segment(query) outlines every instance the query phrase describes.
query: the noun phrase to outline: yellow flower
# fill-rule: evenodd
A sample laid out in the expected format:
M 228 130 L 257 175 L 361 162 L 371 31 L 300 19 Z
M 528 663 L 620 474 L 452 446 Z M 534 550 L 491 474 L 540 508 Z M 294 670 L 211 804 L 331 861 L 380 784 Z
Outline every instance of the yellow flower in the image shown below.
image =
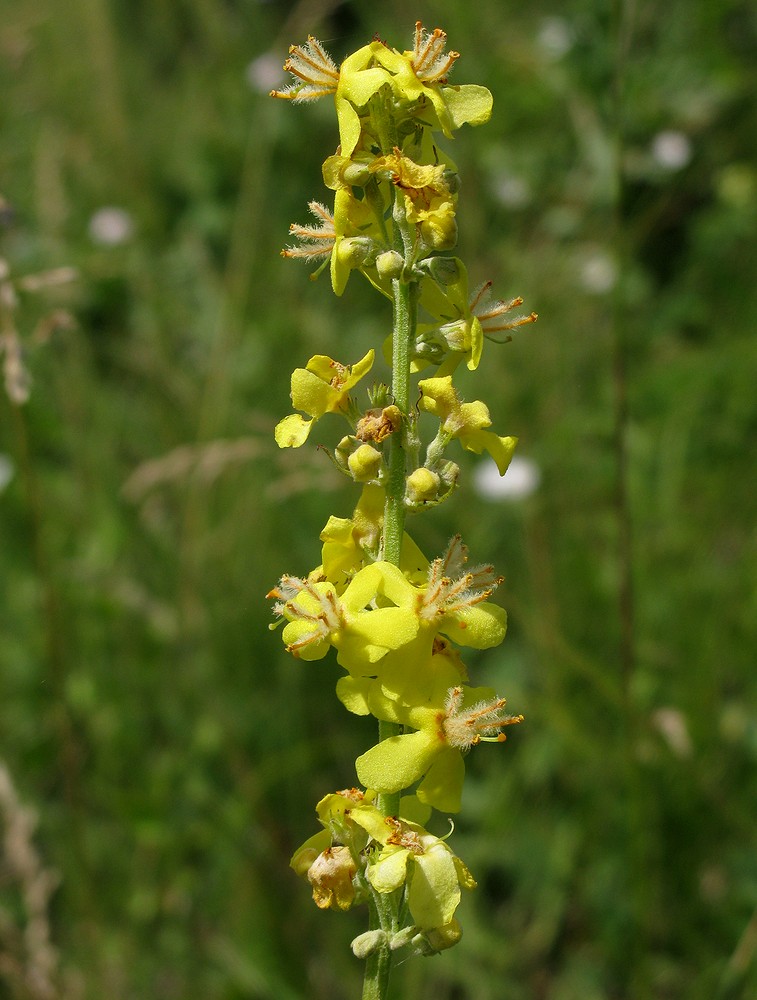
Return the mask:
M 422 240 L 428 246 L 438 250 L 450 249 L 457 241 L 457 226 L 455 220 L 456 197 L 452 192 L 444 176 L 446 168 L 443 164 L 429 165 L 418 164 L 395 147 L 393 154 L 378 158 L 370 169 L 378 174 L 388 174 L 390 180 L 403 193 L 407 222 L 418 225 Z
M 457 438 L 466 449 L 480 454 L 485 450 L 491 455 L 498 467 L 500 475 L 505 475 L 518 440 L 514 437 L 501 437 L 488 430 L 491 425 L 489 410 L 483 402 L 462 403 L 452 384 L 452 376 L 446 376 L 426 379 L 419 382 L 422 397 L 419 404 L 419 408 L 439 417 L 441 433 L 450 439 Z
M 340 596 L 333 584 L 326 580 L 314 581 L 285 575 L 268 596 L 277 599 L 274 609 L 275 614 L 288 620 L 281 636 L 288 651 L 305 660 L 322 659 L 332 644 L 337 650 L 337 661 L 347 670 L 361 675 L 371 671 L 373 665 L 389 651 L 412 642 L 419 629 L 419 620 L 412 605 L 413 592 L 399 568 L 386 562 L 370 564 L 358 571 Z
M 523 717 L 505 714 L 506 699 L 496 697 L 490 688 L 470 688 L 459 685 L 443 691 L 445 678 L 440 677 L 432 704 L 408 705 L 386 698 L 380 699 L 375 689 L 371 700 L 373 715 L 415 730 L 385 739 L 356 759 L 356 771 L 361 783 L 381 793 L 393 793 L 406 789 L 422 778 L 416 793 L 419 800 L 441 811 L 459 812 L 465 769 L 463 755 L 480 742 L 504 742 L 503 728 L 523 721 Z
M 319 41 L 311 35 L 304 45 L 291 47 L 284 68 L 294 76 L 294 83 L 281 91 L 271 91 L 271 96 L 302 102 L 334 94 L 342 156 L 349 158 L 360 142 L 363 124 L 360 112 L 384 86 L 389 85 L 396 101 L 404 105 L 408 115 L 430 119 L 430 127 L 440 129 L 450 139 L 454 130 L 466 123 L 473 125 L 484 123 L 491 115 L 492 95 L 485 87 L 474 85 L 446 86 L 447 76 L 459 54 L 446 51 L 446 34 L 439 28 L 430 33 L 416 22 L 413 50 L 401 52 L 390 48 L 380 41 L 373 41 L 347 57 L 338 68 Z
M 416 927 L 425 931 L 447 927 L 452 921 L 461 897 L 460 887 L 471 889 L 477 885 L 466 865 L 455 856 L 446 843 L 417 824 L 393 817 L 383 817 L 376 809 L 360 811 L 354 818 L 382 848 L 366 871 L 368 880 L 376 891 L 383 894 L 390 893 L 407 884 L 407 905 Z
M 376 60 L 393 73 L 392 85 L 397 96 L 418 106 L 418 111 L 425 116 L 431 110 L 432 126 L 440 128 L 447 138 L 452 138 L 452 131 L 467 123 L 474 125 L 485 123 L 491 115 L 492 95 L 486 88 L 479 85 L 445 86 L 448 74 L 460 53 L 455 52 L 445 53 L 447 34 L 438 28 L 431 33 L 426 32 L 421 23 L 416 21 L 413 50 L 400 53 L 385 47 L 376 53 Z
M 535 312 L 508 317 L 509 312 L 523 303 L 521 296 L 508 301 L 490 301 L 491 281 L 482 284 L 469 297 L 467 270 L 458 258 L 439 258 L 432 263 L 434 280 L 427 280 L 422 283 L 420 302 L 424 309 L 437 319 L 438 323 L 419 326 L 419 340 L 422 345 L 430 336 L 453 353 L 438 370 L 440 375 L 450 375 L 461 361 L 465 360 L 469 370 L 475 370 L 480 362 L 485 337 L 499 344 L 510 340 L 509 330 L 535 322 L 538 317 Z M 414 366 L 415 370 L 421 370 L 428 362 L 418 361 Z
M 343 365 L 327 356 L 314 356 L 309 360 L 305 369 L 296 368 L 291 377 L 291 396 L 294 407 L 310 416 L 311 420 L 306 420 L 299 414 L 291 414 L 280 421 L 275 430 L 275 440 L 280 448 L 301 446 L 307 439 L 314 423 L 328 412 L 347 414 L 350 408 L 350 391 L 371 369 L 374 359 L 374 351 L 370 350 L 360 361 L 353 365 Z
M 326 207 L 315 201 L 309 202 L 308 208 L 317 221 L 315 225 L 290 224 L 289 231 L 299 242 L 283 249 L 281 255 L 288 258 L 311 260 L 324 259 L 324 263 L 312 276 L 317 277 L 325 264 L 326 259 L 330 259 L 332 286 L 336 295 L 341 295 L 345 288 L 351 271 L 373 261 L 382 246 L 382 235 L 377 226 L 369 202 L 356 199 L 349 188 L 343 187 L 336 190 L 333 216 Z

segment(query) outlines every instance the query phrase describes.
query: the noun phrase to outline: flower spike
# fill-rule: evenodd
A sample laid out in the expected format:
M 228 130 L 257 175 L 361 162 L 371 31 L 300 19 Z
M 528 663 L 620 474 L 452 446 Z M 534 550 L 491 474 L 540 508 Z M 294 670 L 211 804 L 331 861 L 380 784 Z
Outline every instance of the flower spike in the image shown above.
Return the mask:
M 462 363 L 473 373 L 480 364 L 485 339 L 506 340 L 508 331 L 535 320 L 537 314 L 519 315 L 520 298 L 492 301 L 489 282 L 471 293 L 465 264 L 450 253 L 457 244 L 458 168 L 436 142 L 440 133 L 450 139 L 461 126 L 484 124 L 491 115 L 493 96 L 483 85 L 447 83 L 460 53 L 447 49 L 447 33 L 417 21 L 409 50 L 397 50 L 377 36 L 336 64 L 316 37 L 291 48 L 284 67 L 294 82 L 271 95 L 299 103 L 332 96 L 338 131 L 337 150 L 323 162 L 322 178 L 334 202 L 309 201 L 310 221 L 292 224 L 282 256 L 309 262 L 312 279 L 328 268 L 334 294 L 342 296 L 354 271 L 393 303 L 392 323 L 382 359 L 392 366 L 391 379 L 378 370 L 383 361 L 372 348 L 350 365 L 318 352 L 291 374 L 292 412 L 277 423 L 273 434 L 279 448 L 300 448 L 323 417 L 335 415 L 343 427 L 331 457 L 335 467 L 363 488 L 351 518 L 331 514 L 321 534 L 320 565 L 299 576 L 284 575 L 268 594 L 285 649 L 303 663 L 334 659 L 342 671 L 335 693 L 347 712 L 379 720 L 379 741 L 354 761 L 361 786 L 325 796 L 316 809 L 322 829 L 295 851 L 290 867 L 309 882 L 319 909 L 345 910 L 366 903 L 371 911 L 371 930 L 353 939 L 353 953 L 368 962 L 364 995 L 384 998 L 393 953 L 402 948 L 426 956 L 455 945 L 463 933 L 455 915 L 463 890 L 476 886 L 472 875 L 443 838 L 424 829 L 434 809 L 448 814 L 460 810 L 466 754 L 482 742 L 504 742 L 506 728 L 524 719 L 507 713 L 506 701 L 490 688 L 472 686 L 462 652 L 495 648 L 506 638 L 507 612 L 490 598 L 503 579 L 489 564 L 468 565 L 468 549 L 456 533 L 438 559 L 427 560 L 405 529 L 407 516 L 447 500 L 463 474 L 447 453 L 455 441 L 468 452 L 489 452 L 504 476 L 518 439 L 494 433 L 489 408 L 479 399 L 466 402 L 456 376 Z M 343 343 L 360 344 L 368 330 L 350 321 Z M 430 366 L 435 377 L 419 377 Z

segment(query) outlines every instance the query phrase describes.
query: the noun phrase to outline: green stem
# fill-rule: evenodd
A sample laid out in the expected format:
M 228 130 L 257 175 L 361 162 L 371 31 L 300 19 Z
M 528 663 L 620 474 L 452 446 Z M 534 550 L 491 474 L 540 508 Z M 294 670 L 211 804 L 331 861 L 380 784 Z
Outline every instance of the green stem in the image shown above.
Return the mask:
M 416 300 L 416 284 L 396 279 L 392 281 L 394 306 L 392 395 L 394 403 L 401 411 L 404 425 L 408 417 L 410 389 L 410 346 L 414 339 L 417 313 Z M 406 458 L 404 435 L 402 430 L 391 437 L 389 449 L 386 500 L 384 519 L 384 559 L 396 565 L 400 565 L 400 558 L 405 517 L 405 492 Z
M 383 1000 L 387 996 L 392 958 L 392 953 L 386 944 L 370 955 L 366 961 L 366 967 L 363 987 L 362 1000 Z
M 383 536 L 383 559 L 399 566 L 404 532 L 407 454 L 406 431 L 410 408 L 410 351 L 415 338 L 417 317 L 417 281 L 400 278 L 392 280 L 393 316 L 392 395 L 394 403 L 402 413 L 403 427 L 390 438 L 387 470 Z M 364 979 L 363 1000 L 383 1000 L 387 997 L 393 955 L 387 943 L 378 948 L 367 960 Z M 377 806 L 385 816 L 399 816 L 400 792 L 379 794 Z M 396 921 L 379 912 L 376 900 L 370 900 L 370 927 L 396 931 Z M 391 722 L 379 721 L 379 742 L 401 734 L 401 726 Z M 394 213 L 395 235 L 405 222 L 403 207 L 397 200 Z M 410 263 L 408 259 L 410 251 L 408 241 L 403 238 L 406 266 Z
M 388 990 L 393 955 L 387 941 L 367 958 L 363 989 L 362 1000 L 385 1000 Z M 391 934 L 397 930 L 396 913 L 390 896 L 383 896 L 374 891 L 371 895 L 370 906 L 370 930 L 380 929 Z
M 407 463 L 406 430 L 410 405 L 410 347 L 414 340 L 417 314 L 417 283 L 396 279 L 392 281 L 394 322 L 393 327 L 392 394 L 395 405 L 400 409 L 403 419 L 403 427 L 390 438 L 389 447 L 383 537 L 383 554 L 386 561 L 400 565 L 406 511 L 405 500 Z M 398 815 L 399 795 L 384 797 L 384 815 Z M 380 740 L 400 733 L 400 727 L 393 723 L 379 722 Z

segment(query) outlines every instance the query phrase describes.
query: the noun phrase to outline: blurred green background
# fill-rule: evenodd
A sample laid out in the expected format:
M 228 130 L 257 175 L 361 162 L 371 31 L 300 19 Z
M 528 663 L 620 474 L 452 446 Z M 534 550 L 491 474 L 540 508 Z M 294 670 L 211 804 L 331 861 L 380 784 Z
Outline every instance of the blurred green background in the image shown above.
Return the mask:
M 317 351 L 351 363 L 388 333 L 388 307 L 355 278 L 342 299 L 277 253 L 310 198 L 324 199 L 319 166 L 337 142 L 330 102 L 298 107 L 267 99 L 289 45 L 315 33 L 338 60 L 375 36 L 409 48 L 414 20 L 445 28 L 461 56 L 452 82 L 483 82 L 496 96 L 491 124 L 459 132 L 450 151 L 461 169 L 460 250 L 475 284 L 491 277 L 498 297 L 521 296 L 541 317 L 504 348 L 490 347 L 470 393 L 489 402 L 497 432 L 518 435 L 523 464 L 507 496 L 475 494 L 476 457 L 461 457 L 467 488 L 410 530 L 431 557 L 460 529 L 476 560 L 492 560 L 508 577 L 499 597 L 511 613 L 510 635 L 501 649 L 469 660 L 474 681 L 493 683 L 527 719 L 503 748 L 483 747 L 470 757 L 465 800 L 452 841 L 480 882 L 462 906 L 463 943 L 438 958 L 408 961 L 395 971 L 395 996 L 409 1000 L 746 1000 L 757 995 L 757 616 L 755 495 L 757 464 L 757 8 L 748 0 L 603 3 L 599 0 L 384 2 L 204 0 L 14 0 L 0 22 L 0 254 L 9 267 L 0 305 L 7 358 L 16 328 L 32 382 L 29 403 L 15 407 L 0 390 L 0 756 L 23 804 L 38 814 L 33 848 L 58 885 L 48 898 L 8 785 L 0 782 L 0 827 L 11 830 L 0 865 L 0 998 L 350 1000 L 360 994 L 361 968 L 347 948 L 365 913 L 320 913 L 287 865 L 291 850 L 315 830 L 314 803 L 326 792 L 354 784 L 354 757 L 375 739 L 370 721 L 349 717 L 334 699 L 335 663 L 300 664 L 284 653 L 264 596 L 282 572 L 305 573 L 319 561 L 318 534 L 330 513 L 348 516 L 356 496 L 314 448 L 279 454 L 271 430 L 288 408 L 289 372 Z M 72 282 L 23 280 L 59 267 L 77 269 Z M 319 441 L 341 432 L 324 421 Z M 45 947 L 45 918 L 57 956 Z

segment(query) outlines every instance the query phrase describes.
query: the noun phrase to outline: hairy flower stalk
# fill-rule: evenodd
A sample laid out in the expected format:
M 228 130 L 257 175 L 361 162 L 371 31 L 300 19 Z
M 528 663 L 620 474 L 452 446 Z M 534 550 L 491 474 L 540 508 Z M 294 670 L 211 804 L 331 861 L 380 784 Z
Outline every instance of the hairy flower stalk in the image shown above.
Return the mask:
M 389 379 L 373 383 L 366 405 L 353 393 L 376 363 L 377 351 L 339 361 L 318 354 L 291 375 L 293 413 L 280 421 L 274 434 L 279 447 L 301 447 L 323 420 L 344 422 L 332 456 L 338 469 L 360 486 L 360 497 L 350 517 L 332 515 L 321 533 L 321 563 L 304 576 L 284 575 L 269 595 L 286 650 L 306 664 L 334 655 L 343 672 L 336 695 L 348 711 L 378 719 L 379 741 L 356 759 L 356 776 L 362 786 L 327 795 L 315 809 L 322 829 L 295 852 L 291 867 L 309 882 L 318 908 L 342 910 L 366 903 L 370 929 L 353 941 L 353 953 L 366 960 L 363 1000 L 384 1000 L 394 953 L 404 948 L 425 956 L 453 946 L 463 933 L 455 914 L 463 890 L 475 887 L 474 878 L 446 841 L 425 829 L 435 810 L 444 814 L 460 810 L 466 754 L 483 743 L 503 743 L 505 728 L 524 720 L 505 711 L 506 700 L 490 689 L 471 687 L 460 649 L 490 649 L 505 639 L 506 612 L 489 599 L 502 580 L 490 565 L 467 566 L 468 550 L 457 534 L 440 557 L 428 561 L 404 528 L 408 517 L 446 501 L 459 484 L 460 468 L 446 453 L 457 444 L 474 453 L 489 452 L 504 476 L 518 439 L 494 432 L 488 408 L 481 400 L 464 401 L 454 381 L 461 362 L 473 372 L 481 361 L 485 340 L 505 342 L 513 329 L 535 321 L 536 314 L 510 316 L 522 299 L 490 301 L 488 281 L 470 295 L 465 265 L 450 253 L 457 243 L 457 171 L 437 143 L 439 132 L 449 140 L 463 124 L 483 124 L 491 114 L 492 94 L 478 85 L 447 85 L 459 53 L 446 50 L 447 36 L 439 27 L 430 32 L 417 22 L 409 51 L 398 51 L 375 39 L 336 65 L 317 38 L 291 48 L 285 65 L 295 82 L 271 95 L 298 103 L 326 97 L 334 100 L 340 143 L 323 164 L 323 180 L 334 197 L 333 211 L 319 200 L 308 202 L 314 224 L 289 227 L 294 241 L 281 255 L 318 264 L 314 278 L 328 265 L 334 294 L 343 295 L 354 271 L 392 302 L 392 333 L 383 355 L 392 359 Z

